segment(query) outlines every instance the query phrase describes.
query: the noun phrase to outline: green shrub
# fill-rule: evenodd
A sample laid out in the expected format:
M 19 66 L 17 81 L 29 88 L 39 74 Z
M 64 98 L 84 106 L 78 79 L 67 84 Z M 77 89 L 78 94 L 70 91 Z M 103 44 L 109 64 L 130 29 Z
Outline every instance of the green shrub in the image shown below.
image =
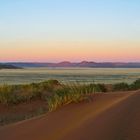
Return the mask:
M 129 90 L 129 85 L 126 83 L 116 83 L 118 84 L 114 84 L 113 87 L 113 91 L 125 91 Z
M 132 90 L 136 90 L 140 89 L 140 79 L 137 80 L 133 83 L 130 85 L 130 87 Z
M 94 87 L 96 92 L 107 92 L 107 89 L 105 85 L 103 84 L 95 84 Z

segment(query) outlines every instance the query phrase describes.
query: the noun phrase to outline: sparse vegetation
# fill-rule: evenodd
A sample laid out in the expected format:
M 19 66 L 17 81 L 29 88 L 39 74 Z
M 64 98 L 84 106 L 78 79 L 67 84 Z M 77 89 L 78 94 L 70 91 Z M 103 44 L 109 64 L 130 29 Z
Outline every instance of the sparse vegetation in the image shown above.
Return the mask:
M 54 110 L 59 107 L 72 102 L 78 102 L 88 98 L 88 96 L 94 93 L 101 92 L 107 92 L 107 88 L 106 85 L 102 84 L 97 84 L 93 83 L 89 84 L 80 84 L 76 83 L 70 84 L 61 84 L 56 80 L 49 80 L 39 83 L 34 83 L 26 85 L 1 85 L 0 88 L 0 103 L 7 105 L 12 104 L 17 104 L 23 102 L 28 102 L 35 99 L 39 99 L 42 100 L 47 101 L 49 110 L 51 111 Z M 119 91 L 136 90 L 140 88 L 140 78 L 133 83 L 131 84 L 130 85 L 126 83 L 122 83 L 114 84 L 112 87 L 112 91 Z
M 35 99 L 39 99 L 47 101 L 49 110 L 53 110 L 60 106 L 73 102 L 78 102 L 86 98 L 87 95 L 97 92 L 104 92 L 105 88 L 105 86 L 103 89 L 103 85 L 99 84 L 76 84 L 78 83 L 72 84 L 61 84 L 56 80 L 50 80 L 48 81 L 47 81 L 39 83 L 34 83 L 27 85 L 4 85 L 0 86 L 0 103 L 7 105 L 12 104 L 17 104 L 21 102 L 27 102 Z
M 102 90 L 99 85 L 93 84 L 87 84 L 89 85 L 82 84 L 84 85 L 78 84 L 71 84 L 67 85 L 64 85 L 59 89 L 55 91 L 55 94 L 48 98 L 47 99 L 49 110 L 50 111 L 54 110 L 59 107 L 73 102 L 76 103 L 88 98 L 88 95 L 92 94 L 96 92 L 101 92 Z
M 76 103 L 80 102 L 84 100 L 89 100 L 92 94 L 105 92 L 112 91 L 122 91 L 135 90 L 140 89 L 140 78 L 133 83 L 131 84 L 124 83 L 120 83 L 112 85 L 99 84 L 95 84 L 94 82 L 89 84 L 83 83 L 85 84 L 73 83 L 63 84 L 58 82 L 57 80 L 50 80 L 38 83 L 34 83 L 25 85 L 1 85 L 0 88 L 0 102 L 1 106 L 8 108 L 6 109 L 16 106 L 22 106 L 22 104 L 27 105 L 25 111 L 27 113 L 20 114 L 20 113 L 17 115 L 13 113 L 5 116 L 2 113 L 0 116 L 0 125 L 1 125 L 26 119 L 35 116 L 42 114 L 48 111 L 53 111 L 62 106 L 72 103 Z M 41 106 L 36 106 L 30 110 L 27 109 L 29 105 L 35 102 L 38 101 L 41 103 Z

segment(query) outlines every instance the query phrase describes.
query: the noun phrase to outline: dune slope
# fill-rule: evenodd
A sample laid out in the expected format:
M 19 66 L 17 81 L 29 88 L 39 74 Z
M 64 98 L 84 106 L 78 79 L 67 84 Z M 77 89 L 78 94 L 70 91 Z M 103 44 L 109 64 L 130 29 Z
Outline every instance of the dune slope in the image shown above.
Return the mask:
M 73 104 L 66 106 L 61 109 L 38 118 L 11 125 L 6 126 L 0 128 L 0 140 L 13 140 L 17 139 L 24 140 L 140 140 L 140 113 L 139 109 L 140 105 L 140 92 L 130 92 L 128 93 L 121 93 L 105 94 L 101 94 L 94 96 L 90 102 L 85 101 L 77 104 Z

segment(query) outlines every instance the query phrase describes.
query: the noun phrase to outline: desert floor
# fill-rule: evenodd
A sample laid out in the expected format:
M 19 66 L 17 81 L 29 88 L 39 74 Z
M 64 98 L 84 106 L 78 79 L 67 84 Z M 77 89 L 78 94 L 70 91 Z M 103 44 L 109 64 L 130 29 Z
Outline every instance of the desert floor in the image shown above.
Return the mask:
M 61 108 L 55 111 L 39 117 L 29 120 L 24 121 L 10 125 L 0 127 L 0 140 L 140 140 L 140 94 L 139 90 L 134 92 L 110 93 L 94 95 L 90 100 L 75 104 L 71 104 Z

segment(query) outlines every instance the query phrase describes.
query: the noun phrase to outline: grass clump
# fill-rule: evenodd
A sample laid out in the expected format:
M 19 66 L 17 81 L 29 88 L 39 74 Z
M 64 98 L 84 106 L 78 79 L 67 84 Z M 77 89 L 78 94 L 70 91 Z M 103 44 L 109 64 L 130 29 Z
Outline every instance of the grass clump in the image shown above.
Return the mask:
M 64 85 L 59 89 L 57 89 L 53 95 L 51 97 L 47 98 L 48 108 L 49 106 L 49 111 L 51 111 L 55 110 L 59 107 L 73 102 L 76 103 L 88 98 L 88 95 L 90 95 L 96 92 L 101 92 L 102 90 L 101 88 L 100 90 L 100 85 L 92 84 L 84 85 L 86 84 L 66 84 L 68 85 Z

